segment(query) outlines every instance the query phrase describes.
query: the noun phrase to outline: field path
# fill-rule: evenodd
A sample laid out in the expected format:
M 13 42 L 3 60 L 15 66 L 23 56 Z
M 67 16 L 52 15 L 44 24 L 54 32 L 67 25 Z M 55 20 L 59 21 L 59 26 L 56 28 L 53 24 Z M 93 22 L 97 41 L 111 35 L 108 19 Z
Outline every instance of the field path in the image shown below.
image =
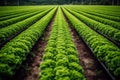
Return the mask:
M 72 33 L 73 42 L 74 42 L 77 49 L 78 54 L 79 56 L 78 55 L 80 62 L 80 63 L 84 70 L 86 79 L 89 80 L 108 80 L 109 79 L 107 75 L 106 77 L 106 74 L 97 60 L 91 51 L 82 39 L 77 33 L 66 17 L 65 18 L 67 23 L 68 23 L 70 29 L 71 35 Z
M 42 59 L 44 52 L 45 49 L 49 38 L 53 23 L 54 23 L 54 21 L 56 14 L 53 16 L 53 18 L 49 24 L 48 27 L 47 26 L 44 32 L 43 31 L 43 36 L 41 37 L 40 38 L 36 43 L 31 52 L 26 59 L 28 59 L 24 62 L 23 63 L 22 67 L 18 70 L 16 74 L 13 78 L 15 78 L 17 80 L 39 80 L 39 74 L 40 72 L 39 67 L 42 61 Z
M 42 61 L 42 59 L 44 52 L 45 49 L 50 35 L 50 33 L 52 29 L 52 25 L 53 25 L 56 14 L 55 14 L 53 18 L 49 24 L 48 26 L 43 33 L 44 33 L 42 37 L 40 37 L 40 38 L 33 48 L 31 52 L 27 57 L 25 63 L 24 61 L 21 67 L 13 77 L 13 79 L 15 78 L 17 80 L 39 80 L 39 75 L 40 71 L 39 68 L 41 67 L 39 67 Z M 78 57 L 80 62 L 80 64 L 83 68 L 85 73 L 84 74 L 87 80 L 110 80 L 108 76 L 106 75 L 108 75 L 101 66 L 99 62 L 98 62 L 96 58 L 93 54 L 89 48 L 75 30 L 66 17 L 63 17 L 66 19 L 66 23 L 67 22 L 70 29 L 71 35 L 72 33 L 73 42 L 74 42 L 78 53 Z

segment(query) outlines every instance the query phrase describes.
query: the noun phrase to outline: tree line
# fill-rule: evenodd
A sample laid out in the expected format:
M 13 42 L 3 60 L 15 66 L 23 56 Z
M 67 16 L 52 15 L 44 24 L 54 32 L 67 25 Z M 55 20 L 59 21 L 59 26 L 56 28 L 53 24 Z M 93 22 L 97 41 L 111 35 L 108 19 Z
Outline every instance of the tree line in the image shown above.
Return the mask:
M 47 4 L 53 4 L 51 5 L 56 4 L 62 4 L 60 5 L 65 4 L 76 4 L 89 5 L 120 5 L 120 1 L 118 0 L 0 0 L 0 4 L 1 6 L 4 5 L 37 5 L 44 4 L 42 5 Z

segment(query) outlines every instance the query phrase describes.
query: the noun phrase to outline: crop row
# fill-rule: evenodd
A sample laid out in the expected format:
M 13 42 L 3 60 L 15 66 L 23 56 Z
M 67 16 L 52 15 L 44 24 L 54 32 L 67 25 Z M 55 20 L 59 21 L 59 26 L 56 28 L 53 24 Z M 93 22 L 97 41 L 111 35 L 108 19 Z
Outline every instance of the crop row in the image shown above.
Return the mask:
M 79 19 L 90 27 L 96 31 L 97 31 L 103 34 L 104 35 L 108 36 L 109 37 L 115 41 L 116 41 L 120 42 L 120 30 L 119 30 L 108 25 L 105 25 L 101 23 L 87 17 L 80 14 L 69 9 L 67 9 L 67 10 Z
M 103 18 L 109 19 L 115 21 L 120 22 L 120 17 L 112 16 L 107 15 L 99 13 L 97 13 L 93 11 L 84 11 L 86 10 L 82 11 L 85 12 L 89 14 L 95 15 Z
M 98 10 L 100 9 L 97 10 L 96 8 L 95 12 L 102 14 L 108 15 L 111 16 L 120 17 L 120 15 L 119 11 L 117 12 L 112 11 L 108 10 L 110 11 L 106 10 Z M 118 10 L 119 10 L 119 9 L 118 8 Z
M 118 22 L 117 22 L 107 19 L 93 15 L 80 11 L 76 9 L 70 8 L 68 8 L 79 13 L 87 17 L 102 23 L 108 25 L 109 25 L 120 30 L 120 23 Z
M 15 7 L 11 6 L 13 7 L 7 6 L 9 7 L 1 7 L 0 10 L 1 11 L 0 14 L 0 18 L 7 16 L 14 15 L 24 12 L 30 10 L 36 9 L 36 7 L 30 6 L 27 7 L 23 6 L 20 7 L 14 6 Z M 44 6 L 40 6 L 42 7 L 37 7 L 37 9 L 41 9 L 46 7 Z M 8 15 L 8 13 L 9 13 L 9 14 Z
M 98 11 L 99 10 L 103 10 L 104 12 L 104 10 L 109 12 L 113 11 L 111 12 L 119 12 L 120 10 L 117 10 L 120 8 L 117 6 L 97 6 Z M 94 8 L 96 8 L 95 6 Z
M 119 7 L 114 7 L 116 6 L 112 7 L 114 6 L 109 7 L 111 6 L 105 6 L 107 7 L 103 6 L 104 7 L 96 6 L 81 6 L 83 7 L 78 7 L 87 11 L 92 11 L 96 13 L 104 14 L 110 16 L 120 17 L 120 15 L 119 10 L 120 12 Z
M 1 75 L 0 77 L 4 77 L 2 76 L 6 77 L 8 76 L 8 77 L 14 74 L 16 70 L 20 67 L 21 63 L 26 59 L 26 57 L 36 42 L 42 34 L 44 30 L 52 18 L 56 10 L 56 8 L 55 8 L 51 11 L 45 16 L 40 20 L 26 30 L 19 35 L 9 42 L 3 47 L 2 48 L 0 51 L 0 75 Z
M 120 22 L 119 10 L 119 6 L 118 8 L 116 7 L 113 8 L 113 5 L 111 8 L 108 6 L 104 7 L 106 6 L 102 7 L 102 9 L 98 7 L 101 7 L 99 6 L 71 6 L 69 7 L 74 8 L 81 11 L 91 14 L 101 17 L 115 21 Z M 103 9 L 103 8 L 104 8 L 105 9 Z M 109 10 L 108 11 L 108 9 L 109 9 Z M 114 13 L 113 14 L 113 12 L 114 12 Z M 117 14 L 117 15 L 116 16 L 116 14 Z
M 86 80 L 84 76 L 83 75 L 83 70 L 79 63 L 78 54 L 75 47 L 74 43 L 73 43 L 71 34 L 70 34 L 68 26 L 66 22 L 62 13 L 61 9 L 59 8 L 57 13 L 56 16 L 55 21 L 53 25 L 52 30 L 50 34 L 50 36 L 47 46 L 45 50 L 45 53 L 43 57 L 43 60 L 40 66 L 41 71 L 40 74 L 40 80 Z
M 29 27 L 29 26 L 33 24 L 38 20 L 48 13 L 52 8 L 49 8 L 49 9 L 35 15 L 22 21 L 17 23 L 4 28 L 0 29 L 0 44 L 3 42 L 8 40 L 8 38 L 12 36 L 13 35 L 14 35 L 20 31 L 22 31 Z
M 76 17 L 69 13 L 66 9 L 62 8 L 65 14 L 69 20 L 76 30 L 78 32 L 79 36 L 81 36 L 84 40 L 91 48 L 95 56 L 99 59 L 100 59 L 101 63 L 102 61 L 110 71 L 112 73 L 116 76 L 119 76 L 120 74 L 120 49 L 117 47 L 112 43 L 102 36 L 97 33 L 82 22 L 76 18 Z
M 24 10 L 20 12 L 13 15 L 6 16 L 2 17 L 0 17 L 0 21 L 6 20 L 12 18 L 16 17 L 27 14 L 28 13 L 29 14 L 31 12 L 38 11 L 40 9 L 27 9 L 29 10 Z
M 25 19 L 37 14 L 43 11 L 45 11 L 44 7 L 43 9 L 36 11 L 33 10 L 32 13 L 30 12 L 24 15 L 23 15 L 16 17 L 5 20 L 0 22 L 0 28 L 2 28 L 10 25 Z

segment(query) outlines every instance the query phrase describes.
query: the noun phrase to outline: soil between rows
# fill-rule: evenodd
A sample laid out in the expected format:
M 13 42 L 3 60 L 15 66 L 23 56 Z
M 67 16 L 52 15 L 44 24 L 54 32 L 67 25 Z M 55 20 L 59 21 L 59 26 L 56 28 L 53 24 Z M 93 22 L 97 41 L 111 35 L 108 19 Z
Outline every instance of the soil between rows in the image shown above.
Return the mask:
M 38 41 L 34 47 L 31 52 L 27 57 L 27 60 L 24 62 L 23 63 L 21 67 L 17 72 L 13 78 L 13 79 L 18 80 L 39 80 L 39 74 L 40 72 L 39 67 L 42 60 L 42 58 L 45 48 L 47 44 L 48 39 L 50 35 L 50 30 L 51 32 L 52 26 L 55 18 L 55 14 L 54 16 L 50 23 L 46 29 L 43 35 Z M 80 65 L 83 67 L 85 74 L 86 79 L 89 80 L 108 80 L 108 77 L 107 79 L 106 75 L 100 65 L 96 59 L 93 55 L 89 48 L 86 45 L 82 39 L 83 38 L 80 38 L 75 30 L 71 25 L 67 19 L 65 16 L 65 18 L 70 28 L 70 31 L 72 35 L 73 40 L 76 46 L 78 53 L 79 56 L 78 57 L 80 61 Z
M 51 21 L 48 26 L 43 33 L 42 37 L 40 37 L 38 41 L 37 41 L 30 54 L 29 53 L 26 59 L 27 59 L 27 60 L 23 62 L 22 66 L 20 68 L 13 77 L 13 79 L 18 80 L 39 80 L 39 75 L 40 71 L 39 68 L 40 64 L 42 61 L 42 57 L 44 53 L 44 51 L 48 41 L 52 27 L 55 17 L 56 13 L 55 13 L 52 20 Z
M 104 74 L 102 69 L 101 69 L 99 64 L 95 58 L 92 54 L 92 53 L 89 49 L 84 43 L 82 40 L 83 39 L 80 39 L 74 29 L 71 27 L 71 29 L 70 27 L 71 31 L 74 43 L 75 43 L 78 53 L 79 57 L 78 55 L 80 62 L 80 63 L 83 68 L 85 73 L 85 78 L 86 76 L 87 80 L 108 80 L 105 75 L 105 72 Z
M 66 17 L 64 13 L 63 12 L 64 16 L 65 20 L 66 18 L 66 22 L 67 22 L 70 29 L 71 35 L 72 33 L 73 42 L 74 42 L 77 49 L 78 55 L 78 57 L 80 61 L 80 65 L 83 67 L 85 74 L 84 74 L 87 80 L 108 80 L 110 79 L 106 76 L 106 72 L 105 74 L 104 71 L 101 67 L 101 66 L 97 60 L 94 56 L 90 49 L 88 47 L 84 42 L 80 36 L 78 34 L 69 21 Z

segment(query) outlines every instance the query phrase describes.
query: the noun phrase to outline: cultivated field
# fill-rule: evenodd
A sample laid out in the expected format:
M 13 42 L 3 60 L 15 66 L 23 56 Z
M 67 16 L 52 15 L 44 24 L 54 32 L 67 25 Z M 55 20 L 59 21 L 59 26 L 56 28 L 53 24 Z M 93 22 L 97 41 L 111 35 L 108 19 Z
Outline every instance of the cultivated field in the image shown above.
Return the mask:
M 84 6 L 74 5 L 54 6 L 48 5 L 50 6 L 12 6 L 0 7 L 0 80 L 119 80 L 120 78 L 120 10 L 120 6 L 100 6 L 96 5 L 88 6 L 82 5 Z

